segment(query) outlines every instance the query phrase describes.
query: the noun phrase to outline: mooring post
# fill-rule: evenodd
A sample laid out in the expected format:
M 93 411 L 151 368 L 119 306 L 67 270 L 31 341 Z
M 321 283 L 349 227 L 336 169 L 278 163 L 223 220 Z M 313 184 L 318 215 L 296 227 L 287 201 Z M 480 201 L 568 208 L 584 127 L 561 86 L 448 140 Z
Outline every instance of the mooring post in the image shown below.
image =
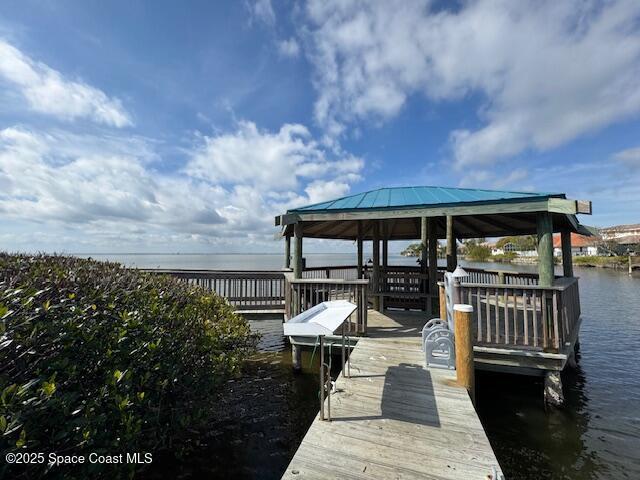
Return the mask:
M 456 369 L 457 383 L 467 389 L 472 400 L 475 404 L 475 386 L 472 319 L 473 306 L 465 304 L 457 304 L 452 308 L 454 309 L 456 364 Z

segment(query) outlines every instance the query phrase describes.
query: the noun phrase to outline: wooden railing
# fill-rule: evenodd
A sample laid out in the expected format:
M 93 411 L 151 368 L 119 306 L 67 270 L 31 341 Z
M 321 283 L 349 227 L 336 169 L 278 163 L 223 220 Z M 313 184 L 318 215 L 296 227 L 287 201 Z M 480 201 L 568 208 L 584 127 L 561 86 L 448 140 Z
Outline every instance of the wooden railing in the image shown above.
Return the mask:
M 145 271 L 156 273 L 168 274 L 187 282 L 215 292 L 226 299 L 238 310 L 264 310 L 283 311 L 285 295 L 284 282 L 284 271 L 233 271 L 211 270 L 162 270 L 154 269 Z
M 578 278 L 561 278 L 556 280 L 555 285 L 551 287 L 541 287 L 537 285 L 499 285 L 487 283 L 461 283 L 461 301 L 472 305 L 474 309 L 475 336 L 477 345 L 507 348 L 527 348 L 560 353 L 574 332 L 580 317 L 580 308 L 578 284 Z
M 464 270 L 470 275 L 466 280 L 471 283 L 499 284 L 514 285 L 538 285 L 538 275 L 534 273 L 515 272 L 498 270 L 490 270 L 468 267 L 464 267 Z
M 307 267 L 303 270 L 302 277 L 308 279 L 336 279 L 353 280 L 358 279 L 357 265 L 346 265 L 344 266 L 331 266 L 311 267 Z
M 294 279 L 292 273 L 285 273 L 285 321 L 324 301 L 339 300 L 348 300 L 358 307 L 349 320 L 349 331 L 365 335 L 367 328 L 367 309 L 368 303 L 367 294 L 368 280 L 364 279 L 347 280 L 341 279 L 314 279 L 310 278 Z

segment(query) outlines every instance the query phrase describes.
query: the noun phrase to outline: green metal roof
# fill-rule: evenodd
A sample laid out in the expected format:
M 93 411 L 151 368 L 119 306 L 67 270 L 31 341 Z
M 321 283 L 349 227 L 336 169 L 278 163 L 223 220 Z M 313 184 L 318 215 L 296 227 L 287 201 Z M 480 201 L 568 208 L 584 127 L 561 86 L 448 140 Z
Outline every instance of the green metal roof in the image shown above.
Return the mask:
M 565 198 L 564 194 L 539 193 L 473 189 L 430 186 L 417 186 L 415 187 L 400 187 L 382 188 L 290 210 L 289 213 L 297 212 L 302 213 L 306 212 L 313 213 L 339 211 L 377 210 L 417 207 L 469 204 L 485 204 L 541 200 L 549 197 Z

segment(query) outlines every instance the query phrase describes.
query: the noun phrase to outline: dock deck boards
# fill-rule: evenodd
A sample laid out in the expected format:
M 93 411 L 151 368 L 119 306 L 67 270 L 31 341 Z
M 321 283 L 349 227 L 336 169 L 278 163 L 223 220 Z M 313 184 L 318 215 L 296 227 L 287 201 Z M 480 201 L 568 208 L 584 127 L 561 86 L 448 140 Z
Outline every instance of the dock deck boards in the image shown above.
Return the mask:
M 360 338 L 351 355 L 351 378 L 339 376 L 336 383 L 336 392 L 331 397 L 331 422 L 315 419 L 283 476 L 287 479 L 317 478 L 376 479 L 487 479 L 492 466 L 499 466 L 467 391 L 456 385 L 454 371 L 425 368 L 418 333 L 426 319 L 424 314 L 397 312 L 385 314 L 369 312 L 369 337 Z

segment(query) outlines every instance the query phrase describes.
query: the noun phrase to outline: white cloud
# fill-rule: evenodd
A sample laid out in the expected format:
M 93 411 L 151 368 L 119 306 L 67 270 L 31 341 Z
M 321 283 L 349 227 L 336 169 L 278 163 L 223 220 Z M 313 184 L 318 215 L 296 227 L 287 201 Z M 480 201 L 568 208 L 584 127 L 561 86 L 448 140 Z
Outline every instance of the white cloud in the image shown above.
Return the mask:
M 640 2 L 624 0 L 601 3 L 578 1 L 553 2 L 480 0 L 465 2 L 457 9 L 439 10 L 428 0 L 408 2 L 401 0 L 380 2 L 311 0 L 307 8 L 307 24 L 301 30 L 308 40 L 310 58 L 315 68 L 315 86 L 318 92 L 315 108 L 316 120 L 334 137 L 342 134 L 346 126 L 361 120 L 384 121 L 397 115 L 412 95 L 422 95 L 432 101 L 458 100 L 476 93 L 485 100 L 478 114 L 482 124 L 479 128 L 463 128 L 451 133 L 451 142 L 457 166 L 486 165 L 529 149 L 547 150 L 572 140 L 579 136 L 638 114 L 640 110 Z
M 271 3 L 271 0 L 257 0 L 246 4 L 249 11 L 252 19 L 265 24 L 265 25 L 273 27 L 276 22 L 276 16 Z
M 640 147 L 634 147 L 636 148 L 631 148 L 618 152 L 612 156 L 613 158 L 624 165 L 631 168 L 640 168 Z
M 314 140 L 306 127 L 299 124 L 285 124 L 276 132 L 261 131 L 253 122 L 240 121 L 235 132 L 203 138 L 203 145 L 195 151 L 192 159 L 185 168 L 188 175 L 215 183 L 238 183 L 257 186 L 263 189 L 278 191 L 296 189 L 301 180 L 332 176 L 348 177 L 352 181 L 357 180 L 364 161 L 351 155 L 344 154 L 334 159 Z
M 140 137 L 123 136 L 79 135 L 60 130 L 36 131 L 20 125 L 0 130 L 0 217 L 6 232 L 13 229 L 14 242 L 27 237 L 37 246 L 48 237 L 35 235 L 34 230 L 26 227 L 18 232 L 17 225 L 41 225 L 45 232 L 58 232 L 58 236 L 74 238 L 77 245 L 103 245 L 104 250 L 120 245 L 131 245 L 134 249 L 144 245 L 168 246 L 207 244 L 237 250 L 239 243 L 259 245 L 262 252 L 272 244 L 273 217 L 292 207 L 319 201 L 347 193 L 352 183 L 358 180 L 363 161 L 347 154 L 334 159 L 321 149 L 303 125 L 285 125 L 276 133 L 259 130 L 252 122 L 240 122 L 237 131 L 199 138 L 182 171 L 167 171 L 151 140 Z
M 35 61 L 13 46 L 0 38 L 0 78 L 4 79 L 6 83 L 17 89 L 26 100 L 30 108 L 34 111 L 58 117 L 67 120 L 82 118 L 89 119 L 98 123 L 119 128 L 132 125 L 131 117 L 117 98 L 110 98 L 104 92 L 81 81 L 76 81 L 65 78 L 61 73 L 40 62 Z
M 297 41 L 293 36 L 291 38 L 279 41 L 278 44 L 278 50 L 281 55 L 285 57 L 297 57 L 300 52 L 300 47 Z

